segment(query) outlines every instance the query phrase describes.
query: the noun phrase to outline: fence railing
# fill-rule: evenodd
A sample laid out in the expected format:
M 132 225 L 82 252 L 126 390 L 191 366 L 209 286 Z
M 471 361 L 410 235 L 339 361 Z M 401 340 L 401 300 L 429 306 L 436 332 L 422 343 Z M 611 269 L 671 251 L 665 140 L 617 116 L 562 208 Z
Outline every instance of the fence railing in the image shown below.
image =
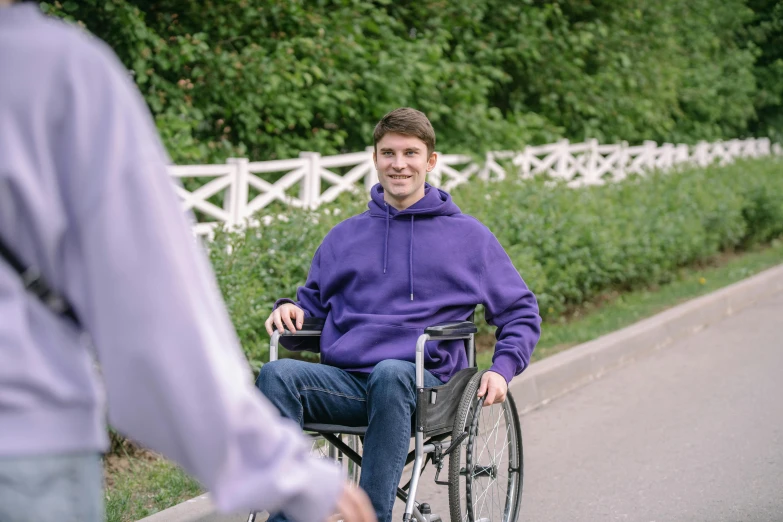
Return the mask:
M 706 166 L 715 162 L 726 164 L 739 157 L 757 157 L 771 154 L 774 148 L 779 154 L 779 146 L 772 146 L 769 139 L 762 138 L 711 143 L 703 142 L 693 146 L 665 143 L 659 146 L 656 142 L 648 141 L 639 146 L 630 146 L 626 143 L 601 146 L 596 140 L 571 145 L 566 139 L 553 144 L 526 147 L 523 151 L 497 151 L 487 153 L 485 163 L 479 176 L 484 180 L 503 179 L 507 174 L 498 161 L 509 160 L 515 166 L 520 177 L 527 178 L 541 174 L 568 181 L 570 186 L 581 186 L 621 180 L 631 173 L 639 174 L 653 170 L 667 170 L 677 165 L 688 164 Z
M 373 147 L 368 147 L 366 151 L 326 157 L 314 152 L 302 152 L 296 159 L 252 162 L 245 158 L 231 158 L 226 164 L 175 166 L 169 168 L 171 176 L 186 182 L 176 187 L 184 208 L 195 211 L 200 221 L 193 228 L 198 236 L 210 236 L 217 224 L 222 222 L 230 226 L 242 226 L 257 212 L 276 202 L 299 208 L 314 208 L 335 200 L 342 192 L 362 190 L 368 191 L 378 180 L 372 157 Z M 688 164 L 706 166 L 714 162 L 726 164 L 739 157 L 755 157 L 781 153 L 781 146 L 771 144 L 769 139 L 761 138 L 689 145 L 661 144 L 650 141 L 636 147 L 625 144 L 601 145 L 595 140 L 573 144 L 565 140 L 546 145 L 525 147 L 522 151 L 495 151 L 487 153 L 482 167 L 467 155 L 440 154 L 436 166 L 428 175 L 429 184 L 449 190 L 476 177 L 488 181 L 504 179 L 508 175 L 502 164 L 513 166 L 520 177 L 524 179 L 541 174 L 564 180 L 574 187 L 618 181 L 633 173 L 640 174 L 652 170 L 667 170 L 677 165 Z M 185 186 L 198 184 L 197 188 L 188 191 Z

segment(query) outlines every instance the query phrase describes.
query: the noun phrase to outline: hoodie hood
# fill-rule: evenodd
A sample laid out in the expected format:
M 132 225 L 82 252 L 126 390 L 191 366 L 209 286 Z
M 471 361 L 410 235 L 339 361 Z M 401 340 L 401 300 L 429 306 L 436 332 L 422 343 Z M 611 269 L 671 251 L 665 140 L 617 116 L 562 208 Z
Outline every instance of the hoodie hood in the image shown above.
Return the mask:
M 386 217 L 387 213 L 393 218 L 400 216 L 447 216 L 461 213 L 460 209 L 452 200 L 450 195 L 444 191 L 425 183 L 425 193 L 424 197 L 406 209 L 401 211 L 387 204 L 384 200 L 384 190 L 381 184 L 377 183 L 371 190 L 371 199 L 368 205 L 370 213 L 373 217 Z
M 425 183 L 425 196 L 409 207 L 401 211 L 388 204 L 384 199 L 384 189 L 379 182 L 371 189 L 371 199 L 368 205 L 371 217 L 385 218 L 386 222 L 384 244 L 383 267 L 383 273 L 387 274 L 389 229 L 391 219 L 410 219 L 409 264 L 409 277 L 410 299 L 414 301 L 414 276 L 413 272 L 414 260 L 414 226 L 415 216 L 448 216 L 462 213 L 457 205 L 453 203 L 451 197 L 447 192 L 437 189 Z

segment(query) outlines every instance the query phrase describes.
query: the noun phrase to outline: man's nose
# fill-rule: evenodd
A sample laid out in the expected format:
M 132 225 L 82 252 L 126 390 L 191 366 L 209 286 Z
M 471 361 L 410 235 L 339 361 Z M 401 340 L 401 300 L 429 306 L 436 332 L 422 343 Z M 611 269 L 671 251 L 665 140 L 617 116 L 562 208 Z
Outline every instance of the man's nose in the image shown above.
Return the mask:
M 396 170 L 401 170 L 405 168 L 405 164 L 404 157 L 403 157 L 399 155 L 395 155 L 392 164 L 392 168 Z

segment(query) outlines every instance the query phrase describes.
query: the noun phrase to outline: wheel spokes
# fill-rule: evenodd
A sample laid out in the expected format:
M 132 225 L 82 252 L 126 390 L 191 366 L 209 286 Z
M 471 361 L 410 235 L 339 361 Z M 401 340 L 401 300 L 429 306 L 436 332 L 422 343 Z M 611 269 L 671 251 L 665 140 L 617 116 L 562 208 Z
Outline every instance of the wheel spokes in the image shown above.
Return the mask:
M 507 521 L 513 511 L 513 504 L 516 491 L 515 487 L 519 472 L 519 465 L 514 461 L 519 449 L 515 447 L 514 429 L 506 405 L 501 404 L 482 408 L 478 414 L 480 418 L 473 421 L 471 443 L 464 447 L 466 467 L 460 473 L 465 475 L 466 491 L 471 491 L 471 500 L 466 501 L 466 511 L 461 519 L 465 522 L 477 522 L 481 520 Z

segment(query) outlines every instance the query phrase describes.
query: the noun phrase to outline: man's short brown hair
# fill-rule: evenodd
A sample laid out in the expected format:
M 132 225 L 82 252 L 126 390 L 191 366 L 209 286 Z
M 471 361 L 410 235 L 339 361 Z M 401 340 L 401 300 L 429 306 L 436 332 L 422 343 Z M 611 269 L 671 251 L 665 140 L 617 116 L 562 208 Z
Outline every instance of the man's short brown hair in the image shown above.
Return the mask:
M 415 137 L 423 141 L 427 147 L 428 156 L 432 154 L 435 150 L 436 137 L 435 132 L 429 120 L 424 113 L 418 110 L 407 107 L 402 107 L 394 110 L 383 116 L 376 126 L 373 135 L 374 143 L 377 151 L 377 143 L 388 133 L 393 133 L 411 136 Z

